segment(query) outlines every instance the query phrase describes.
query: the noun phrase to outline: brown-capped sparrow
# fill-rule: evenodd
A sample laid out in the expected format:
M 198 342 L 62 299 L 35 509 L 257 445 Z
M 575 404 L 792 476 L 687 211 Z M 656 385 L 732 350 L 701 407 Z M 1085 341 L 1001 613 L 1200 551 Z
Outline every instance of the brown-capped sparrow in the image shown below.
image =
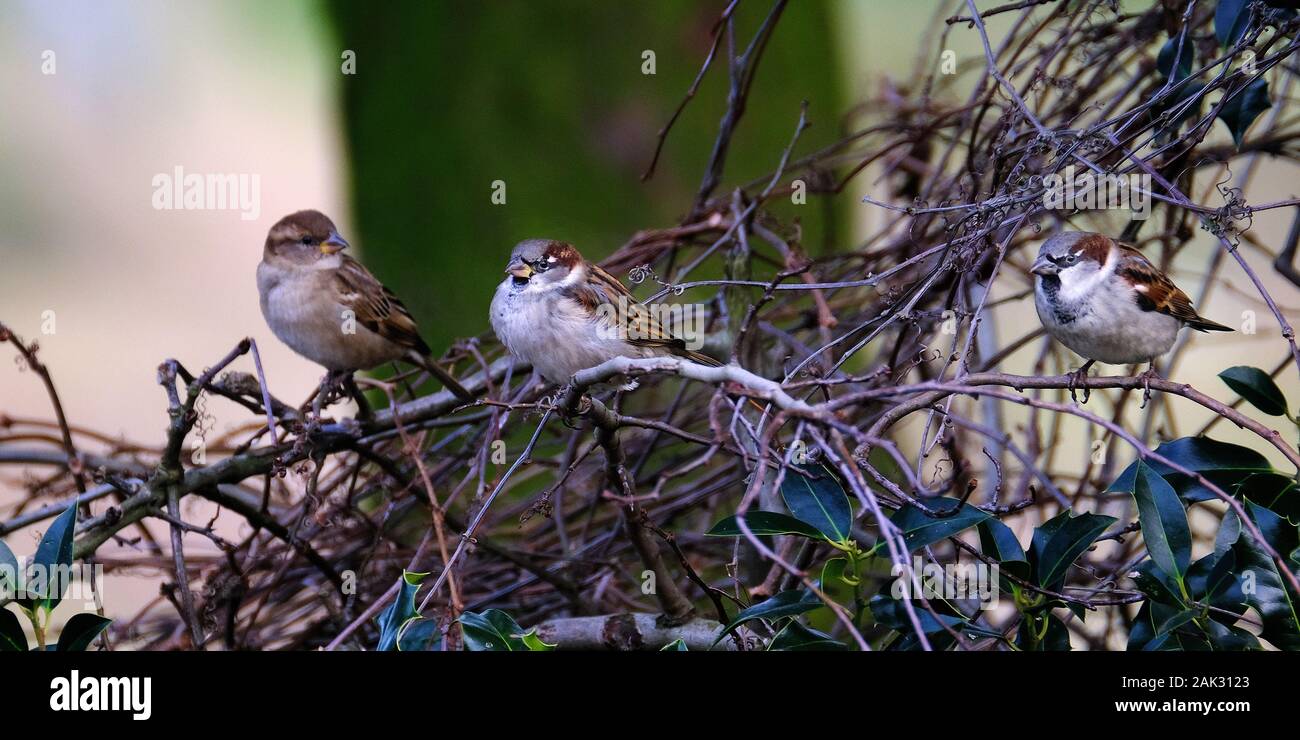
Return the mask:
M 1154 373 L 1154 360 L 1171 349 L 1184 325 L 1202 331 L 1233 331 L 1228 327 L 1204 318 L 1195 311 L 1188 296 L 1137 249 L 1101 234 L 1085 232 L 1065 232 L 1045 240 L 1031 269 L 1035 277 L 1035 305 L 1042 324 L 1053 337 L 1087 360 L 1072 381 L 1070 392 L 1095 361 L 1113 364 L 1150 362 L 1153 366 L 1142 375 L 1147 383 Z
M 349 246 L 327 216 L 315 210 L 303 210 L 284 217 L 269 230 L 257 276 L 261 310 L 274 335 L 300 355 L 328 369 L 331 378 L 351 384 L 351 373 L 401 359 L 426 369 L 463 400 L 474 397 L 447 372 L 429 358 L 430 349 L 419 334 L 416 323 L 404 305 L 361 264 L 341 251 Z
M 620 281 L 586 259 L 570 244 L 550 239 L 530 239 L 517 244 L 506 267 L 507 278 L 497 287 L 490 309 L 490 319 L 496 335 L 514 356 L 532 365 L 545 380 L 565 387 L 575 373 L 620 356 L 636 358 L 676 356 L 714 367 L 721 363 L 686 347 L 686 342 L 670 333 L 644 305 L 638 302 Z M 620 378 L 607 386 L 631 391 L 637 384 Z

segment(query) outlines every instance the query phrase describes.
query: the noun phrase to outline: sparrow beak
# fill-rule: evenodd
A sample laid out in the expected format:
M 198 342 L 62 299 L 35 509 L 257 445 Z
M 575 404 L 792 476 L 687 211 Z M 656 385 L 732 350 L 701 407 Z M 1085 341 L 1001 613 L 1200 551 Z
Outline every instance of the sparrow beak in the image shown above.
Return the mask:
M 532 268 L 522 261 L 511 262 L 511 264 L 505 272 L 513 276 L 524 279 L 529 279 L 533 274 Z
M 320 244 L 319 249 L 322 254 L 327 255 L 331 255 L 348 248 L 350 246 L 346 240 L 335 231 L 331 231 L 327 239 Z
M 1059 273 L 1059 269 L 1057 265 L 1044 256 L 1040 256 L 1034 263 L 1031 268 L 1031 273 L 1042 276 L 1051 276 Z

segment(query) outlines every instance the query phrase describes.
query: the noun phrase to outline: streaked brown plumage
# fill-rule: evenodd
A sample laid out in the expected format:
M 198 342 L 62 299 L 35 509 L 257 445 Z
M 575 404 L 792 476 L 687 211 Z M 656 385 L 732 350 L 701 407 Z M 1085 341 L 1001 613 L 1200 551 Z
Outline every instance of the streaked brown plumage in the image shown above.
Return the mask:
M 289 214 L 270 228 L 257 274 L 261 307 L 271 331 L 299 354 L 335 373 L 369 369 L 401 358 L 426 369 L 457 395 L 467 400 L 473 397 L 448 373 L 427 357 L 431 351 L 419 334 L 415 320 L 400 300 L 371 274 L 363 265 L 340 251 L 348 247 L 328 217 L 318 211 L 308 210 Z

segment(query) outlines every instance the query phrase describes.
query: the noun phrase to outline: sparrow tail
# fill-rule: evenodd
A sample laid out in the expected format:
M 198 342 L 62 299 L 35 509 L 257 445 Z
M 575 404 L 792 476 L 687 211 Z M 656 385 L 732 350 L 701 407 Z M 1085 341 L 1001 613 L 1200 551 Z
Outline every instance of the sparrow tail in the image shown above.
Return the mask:
M 413 350 L 408 357 L 411 361 L 429 372 L 436 378 L 449 390 L 464 401 L 473 401 L 475 397 L 449 373 L 441 367 L 431 358 L 423 356 Z
M 1194 320 L 1186 322 L 1190 327 L 1203 332 L 1216 331 L 1235 331 L 1229 327 L 1199 316 Z

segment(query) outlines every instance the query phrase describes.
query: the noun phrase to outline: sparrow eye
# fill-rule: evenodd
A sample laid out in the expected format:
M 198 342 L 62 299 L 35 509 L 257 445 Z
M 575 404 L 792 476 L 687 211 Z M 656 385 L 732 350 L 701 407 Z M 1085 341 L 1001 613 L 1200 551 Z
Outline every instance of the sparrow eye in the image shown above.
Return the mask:
M 1077 262 L 1078 258 L 1076 254 L 1071 254 L 1066 257 L 1065 262 L 1067 264 L 1073 264 Z
M 309 246 L 313 244 L 313 238 L 310 236 L 304 236 L 300 239 L 301 244 Z
M 539 273 L 548 270 L 551 265 L 545 260 L 539 260 L 534 263 L 530 263 L 530 265 L 534 271 Z

